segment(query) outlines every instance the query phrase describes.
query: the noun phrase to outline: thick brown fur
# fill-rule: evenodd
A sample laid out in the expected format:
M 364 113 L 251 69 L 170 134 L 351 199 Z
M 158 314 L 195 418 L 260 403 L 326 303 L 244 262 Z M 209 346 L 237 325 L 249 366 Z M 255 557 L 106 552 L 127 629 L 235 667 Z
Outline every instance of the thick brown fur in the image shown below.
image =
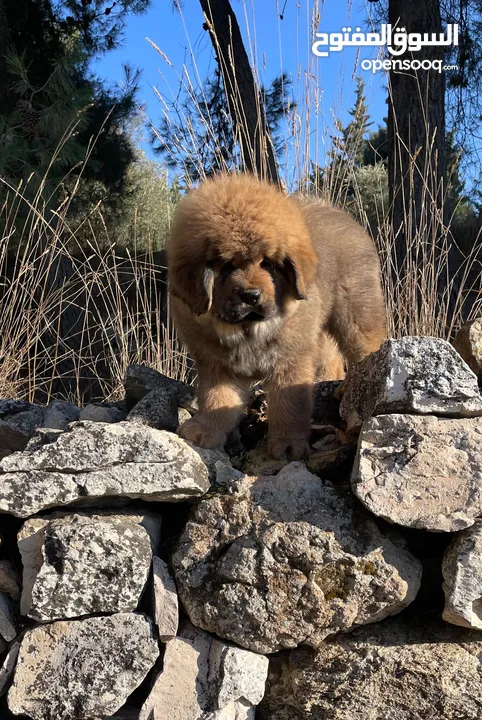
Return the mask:
M 370 237 L 347 213 L 319 200 L 286 195 L 273 186 L 247 175 L 221 175 L 202 184 L 183 199 L 177 211 L 167 249 L 172 312 L 179 331 L 197 365 L 199 412 L 179 428 L 181 436 L 203 447 L 222 447 L 243 411 L 251 384 L 262 380 L 268 392 L 268 450 L 273 456 L 299 458 L 307 454 L 312 405 L 312 386 L 315 379 L 340 379 L 343 375 L 342 354 L 348 366 L 377 349 L 386 336 L 386 319 L 377 252 Z

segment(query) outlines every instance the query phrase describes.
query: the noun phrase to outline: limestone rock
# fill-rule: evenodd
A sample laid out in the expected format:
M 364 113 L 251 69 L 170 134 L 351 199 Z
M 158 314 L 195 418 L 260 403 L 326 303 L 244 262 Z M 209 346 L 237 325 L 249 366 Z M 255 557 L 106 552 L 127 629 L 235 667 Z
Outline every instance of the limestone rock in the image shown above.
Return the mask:
M 179 425 L 181 425 L 192 417 L 191 413 L 187 410 L 183 408 L 179 407 L 178 410 L 178 421 Z
M 444 589 L 446 601 L 443 616 L 445 620 L 456 625 L 475 628 L 482 630 L 482 520 L 475 520 L 474 525 L 455 536 L 445 553 L 442 568 L 444 579 Z
M 360 435 L 357 455 L 352 475 L 352 487 L 355 494 L 371 512 L 393 523 L 408 527 L 446 532 L 461 530 L 473 524 L 476 517 L 482 513 L 482 442 L 481 421 L 477 419 L 452 419 L 429 416 L 397 415 L 383 415 L 366 421 Z
M 197 406 L 194 400 L 195 389 L 186 383 L 170 378 L 147 366 L 136 364 L 127 367 L 124 383 L 126 398 L 129 407 L 133 407 L 138 402 L 146 395 L 153 390 L 160 389 L 175 389 L 177 400 L 178 405 L 189 410 L 191 409 L 195 410 Z
M 0 510 L 24 518 L 46 508 L 66 505 L 79 500 L 119 497 L 168 502 L 180 501 L 204 494 L 209 488 L 208 472 L 198 453 L 176 435 L 128 422 L 109 424 L 89 422 L 79 422 L 73 424 L 53 441 L 34 450 L 10 455 L 0 460 Z
M 260 718 L 267 720 L 395 720 L 480 720 L 482 704 L 482 641 L 476 633 L 440 624 L 416 623 L 394 619 L 372 626 L 368 626 L 326 642 L 315 652 L 305 648 L 299 648 L 271 661 L 266 695 L 260 707 Z
M 419 588 L 421 570 L 419 562 L 402 546 L 383 536 L 371 519 L 355 501 L 348 488 L 337 488 L 313 475 L 300 463 L 291 463 L 274 477 L 244 478 L 232 487 L 230 493 L 212 496 L 197 505 L 173 556 L 173 567 L 181 600 L 191 620 L 195 625 L 257 652 L 271 652 L 301 644 L 316 646 L 328 635 L 362 624 L 374 622 L 401 610 L 413 600 Z
M 125 419 L 126 413 L 118 407 L 111 405 L 99 404 L 101 405 L 89 404 L 81 410 L 79 419 L 83 421 L 103 422 L 110 423 L 120 422 Z
M 8 708 L 15 714 L 24 714 L 35 720 L 89 720 L 94 717 L 107 717 L 115 713 L 125 702 L 128 696 L 137 688 L 156 661 L 159 653 L 152 626 L 144 615 L 121 613 L 117 615 L 94 617 L 76 621 L 59 621 L 27 630 L 22 640 L 13 683 L 8 693 Z
M 8 560 L 0 560 L 0 592 L 5 594 L 14 600 L 18 600 L 20 596 L 20 587 L 18 575 L 12 563 Z
M 482 316 L 468 323 L 461 328 L 457 334 L 452 344 L 457 351 L 466 363 L 475 374 L 482 378 Z
M 160 558 L 154 555 L 152 564 L 153 573 L 154 619 L 158 629 L 159 636 L 161 641 L 166 642 L 176 636 L 178 628 L 179 618 L 179 610 L 177 592 L 175 583 L 170 573 L 167 564 Z
M 70 403 L 63 400 L 54 400 L 46 407 L 43 426 L 50 429 L 65 430 L 71 421 L 73 422 L 79 419 L 80 413 L 80 408 Z
M 135 422 L 162 430 L 166 430 L 175 432 L 179 424 L 177 404 L 177 395 L 175 389 L 169 386 L 165 388 L 159 388 L 152 390 L 143 397 L 134 407 L 127 416 L 128 421 Z
M 216 481 L 218 474 L 218 462 L 230 466 L 230 459 L 228 455 L 224 450 L 203 448 L 196 446 L 190 442 L 186 442 L 200 457 L 208 472 L 210 483 L 214 483 Z
M 16 637 L 15 619 L 11 605 L 8 599 L 4 594 L 0 593 L 0 634 L 8 643 Z
M 476 377 L 452 346 L 444 340 L 427 337 L 405 337 L 398 340 L 387 340 L 378 351 L 368 356 L 349 370 L 345 381 L 343 398 L 340 407 L 340 412 L 350 430 L 358 429 L 364 421 L 374 415 L 393 413 L 405 413 L 428 414 L 457 417 L 473 417 L 482 415 L 482 398 L 479 391 Z
M 18 534 L 18 543 L 23 565 L 23 585 L 21 603 L 21 613 L 42 622 L 72 618 L 95 613 L 108 613 L 132 611 L 136 609 L 149 574 L 152 556 L 150 526 L 155 525 L 155 518 L 127 513 L 117 515 L 107 514 L 73 514 L 57 517 L 32 518 L 25 523 Z
M 268 658 L 228 645 L 187 623 L 178 637 L 167 643 L 162 671 L 158 677 L 146 702 L 141 711 L 139 720 L 150 720 L 154 717 L 158 720 L 239 720 L 250 717 L 249 710 L 258 704 L 263 697 L 268 669 Z

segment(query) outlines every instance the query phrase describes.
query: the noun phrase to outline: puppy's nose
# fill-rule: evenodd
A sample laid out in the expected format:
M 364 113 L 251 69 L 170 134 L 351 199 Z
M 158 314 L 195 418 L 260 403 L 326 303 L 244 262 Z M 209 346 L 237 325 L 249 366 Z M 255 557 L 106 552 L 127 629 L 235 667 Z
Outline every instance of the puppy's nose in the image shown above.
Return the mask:
M 249 305 L 257 305 L 260 299 L 261 295 L 261 291 L 258 289 L 245 289 L 240 292 L 240 297 L 243 302 Z

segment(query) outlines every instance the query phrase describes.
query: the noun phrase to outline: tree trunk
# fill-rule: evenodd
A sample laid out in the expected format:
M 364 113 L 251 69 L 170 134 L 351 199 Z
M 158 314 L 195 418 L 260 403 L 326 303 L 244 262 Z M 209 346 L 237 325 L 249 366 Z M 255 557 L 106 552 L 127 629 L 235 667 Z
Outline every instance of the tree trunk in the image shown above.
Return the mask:
M 388 162 L 391 205 L 393 209 L 393 222 L 396 239 L 396 257 L 399 271 L 403 269 L 409 244 L 421 237 L 427 238 L 434 230 L 436 222 L 443 218 L 445 185 L 445 98 L 444 75 L 435 70 L 390 70 L 390 94 L 388 126 L 390 152 Z M 395 33 L 396 27 L 405 28 L 407 33 L 442 33 L 440 0 L 389 0 L 389 20 Z M 444 60 L 444 48 L 440 46 L 426 46 L 416 52 L 406 52 L 399 60 L 411 59 L 422 61 Z
M 231 117 L 235 134 L 240 143 L 245 168 L 259 177 L 278 183 L 278 172 L 272 143 L 266 123 L 265 112 L 244 45 L 236 17 L 228 0 L 199 0 L 205 15 L 209 32 L 223 80 L 227 98 L 228 109 Z

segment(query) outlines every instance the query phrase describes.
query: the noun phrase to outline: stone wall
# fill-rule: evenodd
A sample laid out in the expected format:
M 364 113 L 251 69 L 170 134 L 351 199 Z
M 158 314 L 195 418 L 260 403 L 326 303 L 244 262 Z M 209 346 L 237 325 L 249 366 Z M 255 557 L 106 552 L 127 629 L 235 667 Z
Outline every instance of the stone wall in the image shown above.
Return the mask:
M 316 386 L 311 455 L 306 463 L 273 461 L 265 453 L 266 411 L 263 393 L 256 389 L 250 409 L 224 451 L 207 451 L 192 447 L 173 433 L 179 421 L 196 411 L 192 388 L 137 365 L 128 369 L 125 401 L 78 408 L 57 400 L 45 408 L 18 401 L 0 401 L 0 717 L 39 720 L 269 720 L 474 720 L 482 718 L 482 403 L 476 375 L 448 343 L 427 337 L 391 341 L 350 371 L 344 385 L 323 382 Z

